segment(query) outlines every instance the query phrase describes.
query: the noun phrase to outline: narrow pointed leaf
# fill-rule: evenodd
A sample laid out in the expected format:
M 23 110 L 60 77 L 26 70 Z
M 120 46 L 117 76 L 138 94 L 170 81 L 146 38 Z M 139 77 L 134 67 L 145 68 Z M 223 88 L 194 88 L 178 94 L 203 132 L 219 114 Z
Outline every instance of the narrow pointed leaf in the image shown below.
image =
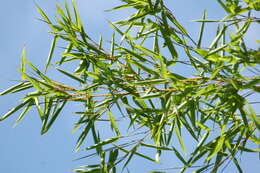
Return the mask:
M 0 121 L 2 121 L 9 117 L 11 115 L 18 111 L 30 102 L 31 102 L 31 99 L 29 99 L 25 100 L 25 101 L 14 108 L 13 108 L 1 117 L 0 116 Z
M 46 73 L 48 69 L 52 58 L 53 56 L 54 49 L 56 45 L 57 38 L 58 38 L 56 34 L 53 39 L 49 53 L 47 60 L 47 63 L 45 67 L 45 71 Z
M 201 46 L 203 36 L 204 32 L 204 29 L 205 23 L 203 20 L 200 27 L 199 37 L 197 47 L 198 48 L 202 47 Z M 202 19 L 205 20 L 206 18 L 206 14 L 207 16 L 206 10 L 204 10 Z
M 85 81 L 78 77 L 72 74 L 61 69 L 57 68 L 57 70 L 69 77 L 81 83 L 85 83 Z
M 110 138 L 106 140 L 100 142 L 94 145 L 90 146 L 84 149 L 89 150 L 90 150 L 101 146 L 116 142 L 120 137 L 112 137 L 114 138 Z
M 32 99 L 24 109 L 16 121 L 14 125 L 14 127 L 19 124 L 19 123 L 29 111 L 31 108 L 33 104 L 33 100 Z
M 108 111 L 108 115 L 110 120 L 111 126 L 112 129 L 115 130 L 115 131 L 118 137 L 119 135 L 120 137 L 120 132 L 116 124 L 115 118 L 114 117 L 110 111 Z

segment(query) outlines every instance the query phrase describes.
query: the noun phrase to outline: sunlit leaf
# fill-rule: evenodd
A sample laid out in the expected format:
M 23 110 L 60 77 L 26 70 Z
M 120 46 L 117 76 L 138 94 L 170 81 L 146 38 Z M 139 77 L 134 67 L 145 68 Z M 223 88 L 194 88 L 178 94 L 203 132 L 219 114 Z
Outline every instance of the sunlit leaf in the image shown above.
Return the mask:
M 116 142 L 120 137 L 112 137 L 114 138 L 110 138 L 100 142 L 94 145 L 90 146 L 84 149 L 89 150 L 99 147 L 100 146 L 101 146 Z
M 49 54 L 47 59 L 47 63 L 45 69 L 45 73 L 48 69 L 50 64 L 53 54 L 56 43 L 56 41 L 58 37 L 56 36 L 54 36 L 51 46 Z
M 1 117 L 0 116 L 0 121 L 2 121 L 7 118 L 11 115 L 13 114 L 25 106 L 33 100 L 30 99 L 29 99 L 25 100 L 25 101 L 14 108 L 13 108 Z

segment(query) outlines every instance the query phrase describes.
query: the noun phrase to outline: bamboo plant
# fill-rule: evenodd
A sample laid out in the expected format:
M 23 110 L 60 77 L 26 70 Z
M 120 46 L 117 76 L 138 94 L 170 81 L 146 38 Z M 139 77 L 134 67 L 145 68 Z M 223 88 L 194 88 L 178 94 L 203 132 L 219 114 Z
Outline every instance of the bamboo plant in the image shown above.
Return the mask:
M 252 152 L 259 155 L 259 140 L 260 120 L 254 106 L 260 104 L 259 100 L 249 101 L 250 95 L 259 98 L 260 86 L 260 49 L 250 48 L 245 41 L 245 37 L 251 25 L 257 25 L 260 21 L 254 14 L 260 10 L 260 0 L 216 0 L 226 13 L 223 19 L 208 19 L 206 11 L 202 13 L 202 18 L 194 21 L 201 24 L 197 38 L 192 38 L 174 14 L 165 4 L 164 0 L 121 0 L 122 4 L 108 11 L 131 9 L 135 12 L 126 19 L 115 22 L 108 22 L 109 26 L 113 28 L 114 33 L 109 41 L 105 42 L 101 39 L 97 42 L 90 38 L 84 28 L 74 0 L 71 7 L 65 1 L 64 6 L 57 4 L 57 16 L 53 22 L 38 5 L 37 8 L 44 22 L 49 26 L 53 38 L 44 73 L 26 59 L 26 50 L 23 50 L 20 70 L 21 82 L 1 92 L 0 95 L 12 94 L 20 92 L 25 93 L 22 102 L 1 117 L 1 121 L 21 110 L 20 115 L 15 123 L 19 123 L 32 108 L 38 112 L 42 123 L 41 132 L 42 136 L 54 125 L 57 118 L 63 114 L 62 110 L 72 102 L 76 102 L 83 105 L 83 109 L 74 111 L 79 117 L 74 129 L 80 132 L 77 142 L 76 150 L 83 148 L 87 154 L 83 159 L 92 156 L 92 149 L 95 156 L 100 158 L 100 162 L 90 165 L 84 165 L 79 169 L 73 171 L 81 173 L 113 173 L 123 171 L 133 172 L 128 165 L 137 156 L 148 162 L 160 164 L 160 156 L 171 153 L 181 162 L 177 165 L 172 164 L 179 172 L 218 172 L 231 163 L 237 168 L 237 172 L 243 172 L 238 159 L 244 152 Z M 48 72 L 50 67 L 75 82 L 66 83 L 54 80 Z M 54 54 L 59 41 L 67 45 L 63 54 L 59 57 Z M 110 138 L 104 138 L 96 124 L 102 124 L 102 128 L 111 129 Z M 204 35 L 208 32 L 216 36 L 209 45 L 205 45 Z M 214 23 L 217 29 L 215 33 L 205 30 L 208 23 Z M 153 150 L 155 154 L 152 158 L 150 153 L 141 152 L 145 148 Z M 77 66 L 73 71 L 64 70 L 72 65 Z M 156 168 L 150 171 L 158 173 L 166 172 Z M 94 141 L 86 141 L 87 136 L 91 137 Z M 187 148 L 188 143 L 195 144 Z M 260 44 L 256 37 L 255 44 Z M 184 69 L 176 71 L 176 67 Z

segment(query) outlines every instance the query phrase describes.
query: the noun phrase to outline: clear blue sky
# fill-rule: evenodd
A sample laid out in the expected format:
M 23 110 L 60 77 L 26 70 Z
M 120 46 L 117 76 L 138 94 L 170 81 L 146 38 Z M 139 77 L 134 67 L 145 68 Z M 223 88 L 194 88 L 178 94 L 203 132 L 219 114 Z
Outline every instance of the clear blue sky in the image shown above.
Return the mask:
M 0 173 L 32 173 L 36 172 L 41 173 L 65 173 L 78 166 L 85 163 L 85 160 L 77 161 L 72 161 L 85 154 L 82 150 L 75 154 L 74 149 L 77 137 L 71 133 L 75 119 L 70 109 L 66 109 L 53 128 L 45 136 L 40 136 L 40 121 L 36 112 L 31 112 L 27 116 L 17 127 L 12 128 L 17 116 L 13 116 L 0 124 Z M 17 67 L 19 67 L 22 48 L 26 46 L 28 54 L 28 59 L 37 66 L 43 67 L 45 63 L 52 37 L 47 33 L 48 26 L 36 19 L 40 17 L 35 8 L 35 2 L 38 4 L 51 16 L 55 16 L 55 5 L 57 1 L 49 0 L 40 1 L 26 0 L 27 1 L 8 0 L 2 2 L 0 8 L 1 25 L 0 30 L 0 36 L 1 40 L 0 47 L 0 55 L 1 59 L 0 68 L 0 91 L 14 84 L 16 80 L 20 79 Z M 105 39 L 110 40 L 110 35 L 112 31 L 106 23 L 106 19 L 114 20 L 125 15 L 123 11 L 114 14 L 103 11 L 118 4 L 119 0 L 97 0 L 91 1 L 81 0 L 77 0 L 81 17 L 86 26 L 86 30 L 93 38 L 97 40 L 100 33 L 104 35 Z M 202 14 L 203 9 L 207 9 L 209 17 L 213 18 L 224 17 L 223 11 L 215 1 L 203 0 L 182 0 L 169 1 L 169 6 L 173 11 L 176 16 L 192 35 L 197 35 L 199 28 L 199 24 L 195 24 L 190 20 L 199 19 Z M 242 160 L 242 167 L 249 173 L 253 173 L 260 169 L 259 161 L 254 155 L 247 154 Z M 0 115 L 4 113 L 11 107 L 16 105 L 19 95 L 0 96 Z M 247 41 L 250 45 L 255 46 L 253 39 L 260 35 L 260 26 L 253 28 L 247 36 Z M 133 170 L 138 166 L 138 172 L 142 172 L 150 165 L 138 164 L 141 162 L 135 161 L 128 169 Z M 207 27 L 208 30 L 215 28 L 211 26 Z M 214 37 L 209 34 L 207 37 L 209 39 Z M 80 105 L 73 105 L 77 109 Z M 171 157 L 166 158 L 169 163 Z

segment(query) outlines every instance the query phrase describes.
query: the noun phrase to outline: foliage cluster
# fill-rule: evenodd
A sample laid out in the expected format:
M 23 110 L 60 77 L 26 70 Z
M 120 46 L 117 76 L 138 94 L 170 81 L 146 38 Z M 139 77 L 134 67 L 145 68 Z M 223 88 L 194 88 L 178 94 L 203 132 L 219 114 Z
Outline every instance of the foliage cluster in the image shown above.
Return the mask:
M 93 165 L 87 165 L 73 171 L 83 173 L 101 173 L 115 172 L 120 168 L 124 170 L 135 155 L 152 162 L 159 163 L 161 154 L 172 152 L 181 163 L 180 172 L 185 172 L 191 169 L 198 173 L 208 171 L 217 172 L 232 160 L 239 173 L 243 171 L 238 162 L 238 157 L 244 152 L 251 152 L 260 153 L 258 146 L 260 142 L 259 136 L 260 124 L 259 116 L 255 112 L 252 105 L 260 103 L 248 101 L 248 97 L 253 94 L 259 97 L 260 87 L 260 55 L 259 50 L 248 47 L 244 38 L 252 24 L 259 24 L 260 19 L 253 15 L 260 10 L 260 0 L 216 0 L 226 12 L 226 16 L 222 19 L 215 20 L 207 19 L 207 12 L 203 12 L 202 19 L 193 22 L 201 22 L 200 32 L 197 39 L 192 38 L 189 33 L 179 22 L 163 0 L 121 0 L 123 4 L 110 10 L 111 11 L 130 8 L 136 10 L 128 19 L 115 22 L 108 22 L 115 32 L 109 42 L 111 49 L 101 40 L 97 43 L 91 39 L 85 31 L 74 0 L 72 0 L 72 11 L 66 2 L 64 8 L 57 4 L 57 15 L 55 23 L 50 20 L 41 8 L 36 6 L 44 21 L 49 25 L 53 38 L 44 73 L 27 60 L 24 49 L 20 70 L 22 81 L 16 85 L 4 91 L 0 95 L 28 91 L 24 96 L 21 103 L 1 117 L 1 121 L 18 111 L 23 109 L 16 123 L 19 123 L 31 108 L 36 108 L 42 121 L 41 134 L 45 134 L 52 126 L 66 105 L 70 102 L 78 102 L 84 106 L 84 110 L 74 110 L 79 115 L 79 119 L 75 126 L 81 133 L 77 141 L 77 150 L 81 147 L 88 135 L 92 136 L 94 144 L 84 149 L 89 150 L 95 150 L 96 155 L 100 157 L 100 163 Z M 75 85 L 65 84 L 54 80 L 46 73 L 51 64 L 55 64 L 56 70 L 74 81 Z M 209 23 L 217 23 L 215 37 L 209 45 L 204 47 L 203 43 L 205 32 L 204 28 Z M 54 62 L 53 55 L 58 40 L 68 43 L 62 56 Z M 96 126 L 98 122 L 105 126 L 111 127 L 112 133 L 110 138 L 104 139 Z M 150 148 L 156 152 L 155 158 L 141 152 L 141 148 Z M 66 71 L 64 67 L 77 64 L 77 68 L 73 71 Z M 186 150 L 185 144 L 192 142 L 197 145 Z M 175 71 L 178 66 L 184 71 Z M 124 127 L 119 126 L 123 121 Z

